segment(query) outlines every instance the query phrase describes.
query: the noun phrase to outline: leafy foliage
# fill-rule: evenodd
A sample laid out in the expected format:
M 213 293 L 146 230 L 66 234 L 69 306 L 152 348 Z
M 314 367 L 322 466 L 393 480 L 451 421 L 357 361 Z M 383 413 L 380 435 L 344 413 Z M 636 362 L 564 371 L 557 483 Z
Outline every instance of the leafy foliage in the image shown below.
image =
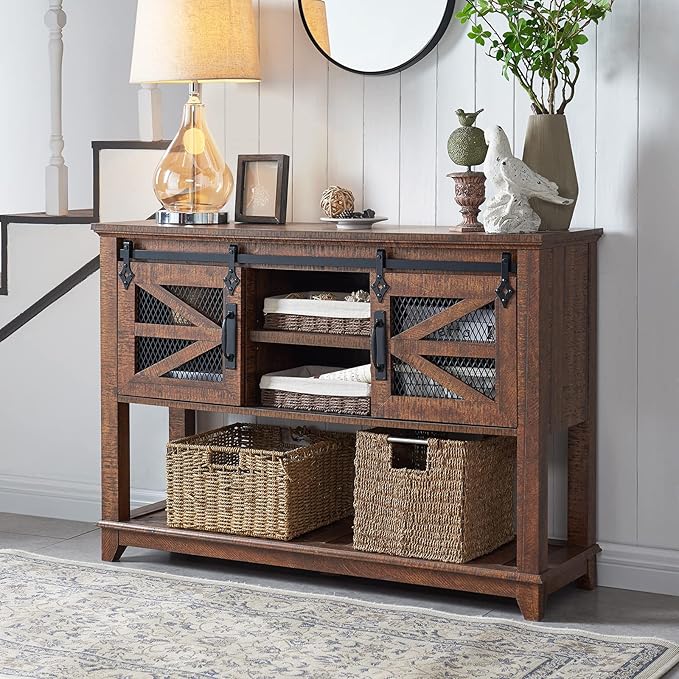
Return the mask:
M 611 11 L 614 0 L 468 0 L 457 16 L 462 24 L 470 24 L 468 37 L 487 50 L 488 55 L 502 64 L 502 73 L 507 79 L 512 73 L 529 96 L 535 113 L 562 113 L 573 98 L 580 71 L 578 49 L 589 41 L 585 32 L 590 23 L 598 24 Z M 504 32 L 500 31 L 490 19 L 502 17 L 506 24 Z

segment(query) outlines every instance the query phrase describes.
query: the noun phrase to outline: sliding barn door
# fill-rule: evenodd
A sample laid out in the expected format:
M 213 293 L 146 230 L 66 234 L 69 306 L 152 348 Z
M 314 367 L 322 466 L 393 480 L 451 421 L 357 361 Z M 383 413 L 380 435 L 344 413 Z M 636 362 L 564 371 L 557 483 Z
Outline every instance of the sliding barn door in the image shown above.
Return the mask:
M 382 355 L 383 366 L 373 367 L 372 412 L 374 416 L 415 420 L 512 427 L 516 425 L 517 404 L 516 381 L 516 297 L 512 296 L 505 308 L 496 296 L 497 275 L 452 275 L 389 273 L 390 288 L 381 303 L 373 299 L 374 349 Z M 385 350 L 380 352 L 378 339 L 385 344 Z
M 229 270 L 221 267 L 133 262 L 134 275 L 127 289 L 120 282 L 118 295 L 119 333 L 119 390 L 121 394 L 239 406 L 241 402 L 241 367 L 243 362 L 241 325 L 240 286 L 232 297 L 225 290 L 224 278 Z

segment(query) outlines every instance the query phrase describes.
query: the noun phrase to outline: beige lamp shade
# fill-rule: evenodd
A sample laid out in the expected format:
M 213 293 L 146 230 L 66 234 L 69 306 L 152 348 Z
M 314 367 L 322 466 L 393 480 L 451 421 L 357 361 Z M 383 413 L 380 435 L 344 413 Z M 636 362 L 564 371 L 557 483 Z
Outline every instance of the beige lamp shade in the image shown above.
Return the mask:
M 318 45 L 326 55 L 331 56 L 327 17 L 326 6 L 324 0 L 302 0 L 303 15 L 309 30 Z
M 130 83 L 149 83 L 234 80 L 239 81 L 258 81 L 260 77 L 259 49 L 252 0 L 138 0 Z

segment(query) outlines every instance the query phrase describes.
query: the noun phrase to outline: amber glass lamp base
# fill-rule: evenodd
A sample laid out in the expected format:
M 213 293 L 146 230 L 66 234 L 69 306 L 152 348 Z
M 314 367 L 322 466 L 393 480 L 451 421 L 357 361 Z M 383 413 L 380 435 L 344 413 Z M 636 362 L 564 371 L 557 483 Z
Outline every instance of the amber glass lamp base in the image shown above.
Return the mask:
M 154 179 L 154 192 L 164 209 L 158 213 L 157 222 L 169 224 L 200 224 L 223 223 L 226 214 L 222 210 L 233 190 L 233 175 L 223 159 L 206 124 L 204 110 L 200 97 L 200 85 L 193 82 L 188 100 L 184 107 L 181 127 L 157 167 Z

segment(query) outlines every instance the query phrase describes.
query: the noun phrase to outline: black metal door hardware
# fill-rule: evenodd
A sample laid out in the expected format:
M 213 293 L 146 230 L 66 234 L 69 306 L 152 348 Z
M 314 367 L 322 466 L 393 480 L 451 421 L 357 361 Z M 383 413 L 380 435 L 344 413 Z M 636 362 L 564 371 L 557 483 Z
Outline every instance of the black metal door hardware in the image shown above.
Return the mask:
M 225 369 L 236 370 L 237 334 L 237 305 L 230 303 L 225 305 L 225 310 L 224 319 L 222 325 L 222 352 L 224 356 L 224 365 Z
M 373 315 L 373 325 L 371 341 L 371 357 L 375 371 L 375 380 L 384 381 L 387 379 L 387 370 L 386 366 L 387 354 L 387 336 L 386 315 L 386 311 L 376 311 Z
M 120 258 L 123 263 L 123 265 L 119 273 L 119 277 L 125 288 L 128 289 L 135 275 L 132 271 L 130 264 L 133 254 L 133 246 L 132 242 L 127 240 L 122 243 L 122 247 L 120 251 Z
M 388 259 L 385 249 L 378 249 L 374 259 L 362 258 L 273 255 L 253 255 L 239 252 L 237 245 L 230 245 L 226 253 L 156 251 L 135 249 L 132 241 L 124 241 L 119 253 L 123 266 L 119 275 L 126 289 L 134 276 L 130 262 L 226 265 L 229 270 L 224 280 L 226 288 L 230 295 L 234 294 L 240 282 L 236 267 L 264 268 L 271 266 L 297 266 L 340 269 L 345 271 L 362 270 L 376 270 L 376 278 L 372 286 L 378 301 L 382 302 L 390 287 L 386 279 L 386 271 L 406 271 L 443 272 L 463 274 L 500 274 L 501 280 L 495 292 L 505 308 L 515 292 L 510 283 L 510 274 L 516 274 L 517 270 L 510 253 L 503 253 L 500 261 L 490 262 L 476 261 L 430 260 Z
M 377 249 L 375 264 L 376 272 L 376 279 L 372 286 L 372 288 L 379 302 L 382 302 L 390 287 L 384 277 L 384 271 L 386 267 L 386 251 L 382 249 Z
M 224 282 L 229 295 L 233 296 L 240 282 L 240 280 L 236 272 L 236 267 L 238 259 L 238 245 L 230 245 L 227 255 L 228 272 L 226 277 L 224 278 Z
M 511 270 L 511 253 L 503 253 L 501 263 L 501 279 L 500 283 L 496 289 L 496 294 L 505 308 L 506 308 L 515 291 L 511 286 L 509 275 Z

